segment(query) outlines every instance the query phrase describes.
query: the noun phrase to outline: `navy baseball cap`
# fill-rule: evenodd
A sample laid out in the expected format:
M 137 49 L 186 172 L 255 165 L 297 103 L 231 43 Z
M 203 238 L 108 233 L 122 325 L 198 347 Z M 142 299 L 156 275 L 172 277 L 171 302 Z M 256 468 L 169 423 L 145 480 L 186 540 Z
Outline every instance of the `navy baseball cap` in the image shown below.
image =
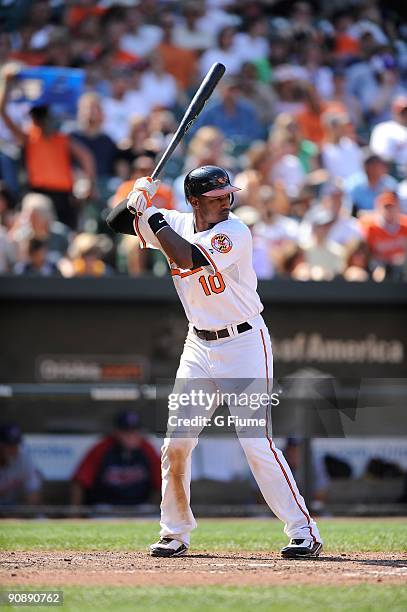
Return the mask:
M 17 424 L 13 423 L 5 423 L 0 426 L 0 443 L 11 445 L 16 445 L 20 443 L 22 439 L 22 433 L 21 429 Z
M 140 419 L 139 415 L 135 411 L 129 410 L 125 410 L 116 414 L 114 421 L 114 425 L 116 429 L 124 431 L 129 431 L 139 429 L 140 425 Z

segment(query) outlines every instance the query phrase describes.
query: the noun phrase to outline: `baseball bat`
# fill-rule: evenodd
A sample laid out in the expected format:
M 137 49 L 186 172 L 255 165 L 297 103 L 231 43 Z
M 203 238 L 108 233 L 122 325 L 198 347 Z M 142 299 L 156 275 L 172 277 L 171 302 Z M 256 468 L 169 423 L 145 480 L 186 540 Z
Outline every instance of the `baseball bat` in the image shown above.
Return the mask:
M 185 113 L 177 130 L 173 136 L 157 165 L 151 175 L 153 180 L 158 178 L 165 166 L 168 160 L 179 143 L 191 127 L 203 109 L 206 103 L 212 94 L 217 84 L 225 72 L 225 66 L 220 62 L 214 63 L 206 75 Z

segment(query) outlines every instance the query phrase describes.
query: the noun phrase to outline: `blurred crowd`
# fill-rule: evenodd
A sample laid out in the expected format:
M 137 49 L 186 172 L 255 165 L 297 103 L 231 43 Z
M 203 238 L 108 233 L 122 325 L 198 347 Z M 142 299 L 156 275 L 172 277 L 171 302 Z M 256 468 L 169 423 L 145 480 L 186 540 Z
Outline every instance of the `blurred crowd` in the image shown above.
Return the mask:
M 224 63 L 227 71 L 207 106 L 166 167 L 154 205 L 188 212 L 183 189 L 185 173 L 200 164 L 223 165 L 239 187 L 234 212 L 250 227 L 253 237 L 255 270 L 260 279 L 330 280 L 337 277 L 352 281 L 407 280 L 407 26 L 395 0 L 356 0 L 303 2 L 238 0 L 199 0 L 180 2 L 169 0 L 131 0 L 107 1 L 11 0 L 0 7 L 0 180 L 0 273 L 75 276 L 167 274 L 166 262 L 160 252 L 139 250 L 136 238 L 113 236 L 105 225 L 106 214 L 127 194 L 136 178 L 151 173 L 204 75 L 215 60 Z M 76 117 L 55 117 L 52 105 L 16 102 L 13 96 L 19 71 L 28 65 L 76 68 L 85 71 L 85 88 L 79 99 Z

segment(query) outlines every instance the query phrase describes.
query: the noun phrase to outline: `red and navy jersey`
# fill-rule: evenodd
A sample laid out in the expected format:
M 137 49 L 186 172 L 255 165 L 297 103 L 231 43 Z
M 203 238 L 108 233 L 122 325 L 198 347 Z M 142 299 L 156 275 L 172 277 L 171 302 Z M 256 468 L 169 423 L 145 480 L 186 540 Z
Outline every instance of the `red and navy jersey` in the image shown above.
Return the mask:
M 97 504 L 131 505 L 147 502 L 152 491 L 161 489 L 160 459 L 156 451 L 146 440 L 142 440 L 138 448 L 130 450 L 123 447 L 110 435 L 100 442 L 89 451 L 80 464 L 72 478 L 86 490 L 86 503 Z

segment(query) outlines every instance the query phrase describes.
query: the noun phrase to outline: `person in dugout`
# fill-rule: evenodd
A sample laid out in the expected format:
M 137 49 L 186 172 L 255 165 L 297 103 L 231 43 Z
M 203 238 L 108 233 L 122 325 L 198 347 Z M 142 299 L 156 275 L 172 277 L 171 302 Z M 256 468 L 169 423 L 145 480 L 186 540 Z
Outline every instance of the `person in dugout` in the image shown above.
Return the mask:
M 0 505 L 3 515 L 5 515 L 5 507 L 10 507 L 22 505 L 37 505 L 41 503 L 42 478 L 32 459 L 31 455 L 27 447 L 24 443 L 24 439 L 22 431 L 19 425 L 13 422 L 0 424 Z
M 138 414 L 133 411 L 126 410 L 118 413 L 114 420 L 114 428 L 111 434 L 104 438 L 91 448 L 82 460 L 72 477 L 71 496 L 71 502 L 74 506 L 103 504 L 118 505 L 133 505 L 157 501 L 161 485 L 160 464 L 160 458 L 154 448 L 140 433 L 140 422 Z

